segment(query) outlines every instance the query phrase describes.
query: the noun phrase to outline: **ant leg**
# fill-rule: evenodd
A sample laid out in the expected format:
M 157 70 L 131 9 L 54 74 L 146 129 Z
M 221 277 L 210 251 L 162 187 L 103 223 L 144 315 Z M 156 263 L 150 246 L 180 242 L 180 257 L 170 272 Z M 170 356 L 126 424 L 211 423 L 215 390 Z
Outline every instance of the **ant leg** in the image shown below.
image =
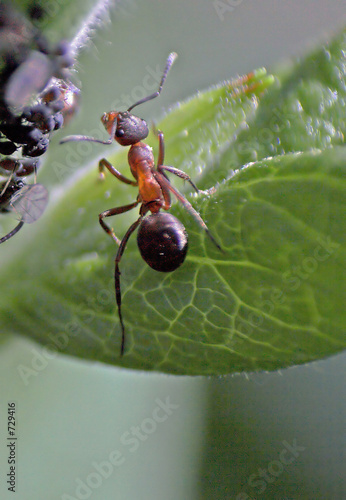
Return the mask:
M 108 140 L 100 140 L 93 137 L 86 136 L 82 135 L 74 135 L 68 136 L 62 139 L 59 143 L 59 144 L 63 144 L 69 142 L 75 142 L 82 141 L 93 142 L 106 145 L 109 145 L 113 143 L 113 141 L 117 125 L 117 120 L 114 120 L 112 127 L 110 131 L 109 138 Z
M 121 326 L 122 336 L 120 355 L 123 356 L 124 352 L 125 342 L 125 329 L 122 316 L 121 307 L 121 294 L 120 277 L 121 273 L 119 267 L 120 262 L 128 241 L 131 235 L 139 225 L 144 217 L 145 213 L 141 209 L 141 214 L 139 218 L 132 224 L 121 241 L 115 260 L 115 271 L 114 275 L 115 281 L 115 290 L 117 306 L 118 310 L 118 314 Z
M 129 107 L 127 111 L 129 112 L 135 107 L 159 96 L 161 92 L 169 71 L 174 62 L 177 57 L 177 53 L 173 52 L 171 53 L 170 53 L 167 59 L 165 68 L 159 85 L 158 91 L 140 100 L 131 106 Z
M 0 239 L 0 244 L 6 241 L 16 234 L 23 226 L 24 224 L 25 223 L 21 220 L 15 228 L 5 236 L 1 238 Z
M 214 238 L 210 232 L 206 224 L 200 215 L 193 207 L 189 201 L 178 191 L 174 188 L 162 173 L 156 171 L 155 178 L 161 186 L 164 192 L 169 191 L 174 194 L 175 197 L 181 202 L 184 207 L 197 222 L 205 231 L 210 239 L 213 243 L 219 250 L 223 252 L 221 247 Z
M 104 158 L 99 161 L 99 167 L 100 179 L 104 179 L 105 175 L 104 173 L 104 169 L 107 168 L 109 172 L 119 180 L 122 182 L 135 186 L 139 185 L 136 181 L 128 179 L 128 178 L 124 176 L 109 162 Z
M 169 172 L 189 182 L 190 184 L 197 193 L 201 192 L 200 191 L 194 183 L 188 174 L 187 174 L 183 171 L 174 167 L 170 166 L 159 165 L 157 168 L 160 173 L 163 173 L 164 170 Z
M 158 137 L 159 143 L 159 148 L 157 165 L 157 169 L 163 165 L 164 163 L 165 146 L 164 143 L 164 135 L 162 131 L 157 129 L 156 128 L 155 124 L 153 124 L 153 130 L 154 134 Z
M 159 151 L 158 158 L 157 169 L 160 173 L 164 174 L 164 170 L 165 170 L 189 182 L 190 184 L 197 193 L 199 193 L 199 190 L 192 180 L 190 176 L 181 170 L 171 166 L 163 166 L 164 160 L 164 135 L 162 131 L 158 130 L 154 127 L 154 133 L 158 136 L 159 142 Z
M 170 167 L 162 165 L 164 158 L 164 137 L 163 132 L 154 128 L 154 131 L 158 137 L 159 141 L 159 150 L 157 170 L 154 174 L 155 177 L 161 186 L 163 191 L 164 197 L 167 198 L 167 194 L 169 191 L 175 195 L 178 200 L 182 203 L 185 208 L 195 219 L 200 226 L 204 229 L 211 240 L 220 251 L 223 251 L 210 232 L 207 226 L 197 211 L 193 207 L 189 201 L 171 185 L 165 174 L 164 169 L 188 181 L 196 191 L 198 193 L 199 191 L 197 187 L 186 173 L 174 167 Z
M 131 204 L 124 206 L 109 209 L 99 214 L 99 222 L 104 231 L 112 237 L 116 243 L 120 246 L 121 242 L 120 241 L 116 236 L 112 228 L 109 227 L 103 220 L 104 218 L 124 213 L 134 208 L 138 205 L 139 201 L 137 200 Z
M 112 144 L 113 140 L 113 136 L 112 136 L 107 140 L 103 141 L 92 137 L 80 135 L 73 135 L 63 138 L 59 143 L 59 144 L 63 144 L 69 142 L 77 142 L 82 141 L 93 142 L 101 144 L 108 145 Z

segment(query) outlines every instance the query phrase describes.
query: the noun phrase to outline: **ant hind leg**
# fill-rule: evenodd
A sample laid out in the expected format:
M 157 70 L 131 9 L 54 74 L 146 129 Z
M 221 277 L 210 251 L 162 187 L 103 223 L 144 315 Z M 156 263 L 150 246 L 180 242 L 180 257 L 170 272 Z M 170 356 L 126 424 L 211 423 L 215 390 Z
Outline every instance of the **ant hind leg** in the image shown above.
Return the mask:
M 120 277 L 121 273 L 119 267 L 120 262 L 128 241 L 133 232 L 134 232 L 141 222 L 145 214 L 141 213 L 140 217 L 133 223 L 127 231 L 120 243 L 118 251 L 115 260 L 115 269 L 114 273 L 115 285 L 115 290 L 118 313 L 119 318 L 121 327 L 122 338 L 121 343 L 120 355 L 123 356 L 124 352 L 125 344 L 125 327 L 123 321 L 121 307 L 121 294 Z

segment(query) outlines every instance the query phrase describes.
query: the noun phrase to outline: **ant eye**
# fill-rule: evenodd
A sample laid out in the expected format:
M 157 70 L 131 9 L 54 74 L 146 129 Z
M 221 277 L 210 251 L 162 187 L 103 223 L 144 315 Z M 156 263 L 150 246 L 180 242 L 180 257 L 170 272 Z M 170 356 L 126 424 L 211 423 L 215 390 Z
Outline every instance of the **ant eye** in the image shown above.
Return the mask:
M 116 132 L 116 137 L 123 137 L 125 134 L 124 130 L 122 129 L 117 129 Z
M 160 213 L 152 214 L 143 219 L 139 228 L 137 236 L 137 242 L 142 257 L 148 265 L 156 271 L 165 272 L 170 272 L 176 270 L 184 261 L 187 253 L 188 245 L 188 238 L 184 225 L 175 217 L 169 213 Z

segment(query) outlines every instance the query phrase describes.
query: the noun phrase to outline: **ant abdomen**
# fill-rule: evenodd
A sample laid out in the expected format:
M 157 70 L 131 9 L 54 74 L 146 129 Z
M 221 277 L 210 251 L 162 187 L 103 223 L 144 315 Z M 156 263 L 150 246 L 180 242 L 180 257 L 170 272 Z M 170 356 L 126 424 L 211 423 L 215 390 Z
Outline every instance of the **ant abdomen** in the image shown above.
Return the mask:
M 138 247 L 142 257 L 149 266 L 156 271 L 165 272 L 171 272 L 175 270 L 184 262 L 188 248 L 188 236 L 184 226 L 177 218 L 170 213 L 158 212 L 147 216 L 143 219 L 139 227 L 137 237 Z

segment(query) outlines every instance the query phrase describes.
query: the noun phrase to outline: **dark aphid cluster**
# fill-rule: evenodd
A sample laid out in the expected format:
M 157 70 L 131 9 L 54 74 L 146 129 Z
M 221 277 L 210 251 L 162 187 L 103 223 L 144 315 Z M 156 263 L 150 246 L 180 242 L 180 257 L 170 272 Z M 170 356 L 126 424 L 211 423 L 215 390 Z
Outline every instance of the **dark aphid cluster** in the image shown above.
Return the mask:
M 159 153 L 156 167 L 152 150 L 150 146 L 142 142 L 148 135 L 149 131 L 147 123 L 142 119 L 135 116 L 130 112 L 135 107 L 159 96 L 168 73 L 177 55 L 171 52 L 167 60 L 158 91 L 142 99 L 131 106 L 128 110 L 123 112 L 111 111 L 103 114 L 101 120 L 109 135 L 109 139 L 104 141 L 85 136 L 70 136 L 65 138 L 60 142 L 79 141 L 87 141 L 105 144 L 111 144 L 115 139 L 121 146 L 130 146 L 128 157 L 129 166 L 134 179 L 129 179 L 122 174 L 104 158 L 99 161 L 99 171 L 102 179 L 106 169 L 119 180 L 127 184 L 138 187 L 139 192 L 136 201 L 128 205 L 109 209 L 99 214 L 99 222 L 104 231 L 112 237 L 119 246 L 115 260 L 115 292 L 122 334 L 121 349 L 121 356 L 124 352 L 125 342 L 125 329 L 122 317 L 121 304 L 120 272 L 119 265 L 128 241 L 133 232 L 138 228 L 137 242 L 142 257 L 149 266 L 158 271 L 169 272 L 176 270 L 184 261 L 187 252 L 188 242 L 187 234 L 183 225 L 178 219 L 171 214 L 160 212 L 161 209 L 169 210 L 171 206 L 171 194 L 173 194 L 204 230 L 217 248 L 222 249 L 215 240 L 200 215 L 192 206 L 189 201 L 172 186 L 168 178 L 167 173 L 173 174 L 189 182 L 195 191 L 199 191 L 188 174 L 172 166 L 164 166 L 164 137 L 162 131 L 156 131 L 159 141 Z M 139 205 L 139 217 L 129 228 L 123 238 L 119 240 L 112 229 L 104 222 L 105 218 L 126 212 Z
M 48 148 L 50 133 L 62 127 L 64 117 L 76 111 L 77 105 L 78 90 L 71 83 L 67 83 L 69 74 L 67 70 L 73 63 L 68 43 L 64 41 L 59 42 L 56 46 L 50 47 L 48 42 L 38 30 L 6 3 L 1 3 L 0 8 L 0 53 L 1 57 L 0 78 L 0 154 L 12 154 L 19 149 L 23 157 L 40 157 Z
M 78 89 L 68 82 L 68 70 L 73 63 L 68 42 L 62 41 L 52 48 L 47 40 L 32 23 L 12 8 L 9 3 L 1 2 L 0 9 L 0 176 L 7 178 L 0 188 L 0 212 L 8 211 L 13 204 L 11 200 L 11 189 L 16 189 L 17 197 L 20 190 L 18 179 L 32 174 L 36 174 L 39 164 L 39 158 L 47 151 L 52 132 L 61 128 L 65 119 L 69 119 L 78 107 Z M 33 20 L 44 14 L 32 4 L 29 12 Z M 1 244 L 16 233 L 12 232 L 0 239 Z M 19 212 L 22 221 L 25 217 Z M 24 192 L 27 200 L 28 193 Z

